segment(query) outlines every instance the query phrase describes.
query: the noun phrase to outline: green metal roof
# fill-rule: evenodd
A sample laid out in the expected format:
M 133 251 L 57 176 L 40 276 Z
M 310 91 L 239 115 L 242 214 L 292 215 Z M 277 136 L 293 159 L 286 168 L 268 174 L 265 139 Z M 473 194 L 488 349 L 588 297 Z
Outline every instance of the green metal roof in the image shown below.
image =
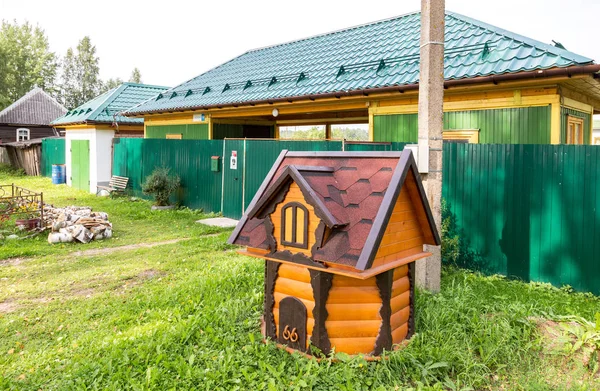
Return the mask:
M 53 125 L 60 125 L 86 123 L 110 123 L 117 122 L 121 124 L 143 124 L 143 118 L 130 118 L 117 114 L 142 102 L 150 98 L 167 89 L 168 87 L 157 86 L 133 83 L 127 82 L 104 93 L 76 108 L 67 112 L 66 114 L 58 118 L 51 123 Z
M 419 79 L 420 11 L 390 19 L 274 46 L 250 51 L 129 110 L 128 114 L 177 110 L 326 93 L 415 84 Z M 533 40 L 452 12 L 446 12 L 445 51 L 445 79 L 449 80 L 588 64 L 592 64 L 593 60 L 554 46 Z

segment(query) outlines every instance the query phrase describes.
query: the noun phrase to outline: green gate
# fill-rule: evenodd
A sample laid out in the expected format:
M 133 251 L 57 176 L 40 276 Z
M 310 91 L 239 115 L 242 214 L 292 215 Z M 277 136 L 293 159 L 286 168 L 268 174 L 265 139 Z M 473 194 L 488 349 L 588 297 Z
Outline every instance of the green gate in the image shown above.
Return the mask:
M 90 191 L 89 171 L 90 167 L 89 152 L 90 154 L 89 145 L 89 140 L 71 140 L 71 183 L 72 187 L 82 190 Z
M 238 140 L 224 139 L 223 176 L 222 211 L 224 216 L 236 219 L 240 219 L 243 213 L 242 207 L 245 195 L 244 192 L 244 177 L 245 161 L 244 157 L 246 144 L 246 140 Z

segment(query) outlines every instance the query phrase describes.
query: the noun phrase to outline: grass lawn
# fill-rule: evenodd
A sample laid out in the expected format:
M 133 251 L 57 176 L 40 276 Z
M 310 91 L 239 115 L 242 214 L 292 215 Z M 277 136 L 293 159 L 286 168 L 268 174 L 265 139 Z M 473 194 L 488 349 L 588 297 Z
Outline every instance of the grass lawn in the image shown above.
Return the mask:
M 497 277 L 486 277 L 450 267 L 444 267 L 441 294 L 416 291 L 416 334 L 405 348 L 389 353 L 381 362 L 368 362 L 364 358 L 339 355 L 318 361 L 280 351 L 271 343 L 262 343 L 259 326 L 263 296 L 263 263 L 237 254 L 234 248 L 224 244 L 230 230 L 206 229 L 194 223 L 202 214 L 189 211 L 150 212 L 148 202 L 100 198 L 61 186 L 52 186 L 48 179 L 13 177 L 0 174 L 0 183 L 14 182 L 31 189 L 44 191 L 46 200 L 57 205 L 87 205 L 109 214 L 114 226 L 114 238 L 106 242 L 49 246 L 44 238 L 2 243 L 0 253 L 0 389 L 21 390 L 221 390 L 363 390 L 446 389 L 589 390 L 600 389 L 596 353 L 584 358 L 579 349 L 563 342 L 539 325 L 557 325 L 545 320 L 571 314 L 590 320 L 600 311 L 600 299 L 591 295 L 577 294 L 540 284 L 526 284 Z M 76 251 L 136 244 L 161 242 L 178 238 L 188 238 L 177 243 L 83 254 Z

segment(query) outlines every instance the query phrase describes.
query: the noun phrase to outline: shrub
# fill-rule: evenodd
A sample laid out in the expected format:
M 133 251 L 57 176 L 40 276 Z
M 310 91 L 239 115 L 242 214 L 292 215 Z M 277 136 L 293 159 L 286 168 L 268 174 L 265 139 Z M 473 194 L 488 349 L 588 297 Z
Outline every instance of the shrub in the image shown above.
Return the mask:
M 442 233 L 442 244 L 441 249 L 442 257 L 444 260 L 456 263 L 461 256 L 461 245 L 459 236 L 456 232 L 456 228 L 454 218 L 445 200 L 442 200 L 442 225 L 441 229 Z
M 153 195 L 157 206 L 165 206 L 169 204 L 169 198 L 172 193 L 180 187 L 180 177 L 177 175 L 170 175 L 170 168 L 156 168 L 146 179 L 142 186 L 142 190 L 144 194 Z
M 25 176 L 25 171 L 21 168 L 16 168 L 9 164 L 1 163 L 0 166 L 0 175 L 13 176 L 18 176 L 16 177 Z

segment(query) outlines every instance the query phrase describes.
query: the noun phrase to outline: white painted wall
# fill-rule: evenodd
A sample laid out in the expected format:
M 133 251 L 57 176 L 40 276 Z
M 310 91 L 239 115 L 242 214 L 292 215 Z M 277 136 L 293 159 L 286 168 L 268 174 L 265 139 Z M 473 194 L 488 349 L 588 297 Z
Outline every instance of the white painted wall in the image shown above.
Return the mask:
M 112 175 L 112 169 L 111 165 L 112 159 L 112 144 L 115 132 L 112 130 L 100 130 L 96 129 L 96 156 L 97 178 L 96 182 L 90 181 L 92 186 L 91 191 L 94 193 L 98 192 L 96 187 L 99 183 L 106 182 L 107 185 Z
M 67 185 L 72 186 L 71 175 L 72 170 L 71 165 L 71 140 L 89 140 L 90 154 L 90 171 L 89 175 L 90 181 L 90 186 L 89 191 L 96 194 L 98 182 L 109 182 L 111 175 L 112 147 L 112 140 L 114 136 L 114 131 L 110 130 L 83 129 L 81 130 L 66 130 L 65 134 L 66 150 L 66 175 Z

